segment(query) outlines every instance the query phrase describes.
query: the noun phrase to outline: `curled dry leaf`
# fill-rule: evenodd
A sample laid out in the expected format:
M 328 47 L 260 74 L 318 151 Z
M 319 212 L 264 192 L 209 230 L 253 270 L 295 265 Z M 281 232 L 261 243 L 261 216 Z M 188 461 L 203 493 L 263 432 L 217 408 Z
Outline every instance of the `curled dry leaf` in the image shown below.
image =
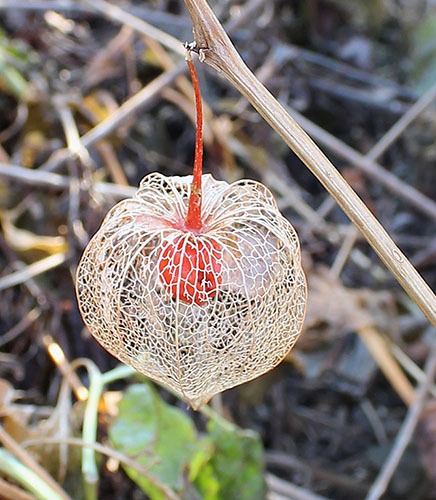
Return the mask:
M 300 332 L 305 314 L 306 284 L 301 266 L 299 242 L 292 226 L 280 213 L 270 192 L 262 185 L 253 181 L 245 180 L 230 184 L 215 180 L 209 175 L 202 176 L 201 228 L 195 230 L 186 228 L 186 216 L 192 185 L 192 176 L 166 178 L 157 173 L 146 176 L 134 197 L 121 202 L 110 211 L 99 230 L 85 250 L 77 271 L 77 296 L 83 319 L 93 335 L 111 354 L 140 372 L 164 384 L 186 399 L 195 408 L 205 404 L 214 394 L 257 377 L 275 367 L 294 345 Z

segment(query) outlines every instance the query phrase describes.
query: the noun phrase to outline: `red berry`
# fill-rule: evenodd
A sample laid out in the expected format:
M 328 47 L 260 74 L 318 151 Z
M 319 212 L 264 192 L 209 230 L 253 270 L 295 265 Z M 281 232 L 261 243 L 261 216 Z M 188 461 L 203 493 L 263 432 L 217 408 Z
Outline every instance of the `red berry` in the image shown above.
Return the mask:
M 211 297 L 216 295 L 218 287 L 222 280 L 221 274 L 221 248 L 215 240 L 187 233 L 176 236 L 172 241 L 164 242 L 159 261 L 159 270 L 161 279 L 166 289 L 173 297 L 189 304 L 194 303 L 201 306 Z

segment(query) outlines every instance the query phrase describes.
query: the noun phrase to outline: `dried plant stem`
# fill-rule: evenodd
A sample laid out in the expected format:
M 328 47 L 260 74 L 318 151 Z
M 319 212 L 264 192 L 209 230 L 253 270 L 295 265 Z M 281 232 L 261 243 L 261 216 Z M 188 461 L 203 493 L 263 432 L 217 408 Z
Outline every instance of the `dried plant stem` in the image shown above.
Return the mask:
M 31 186 L 34 188 L 40 187 L 55 190 L 61 190 L 69 188 L 72 179 L 68 176 L 64 176 L 39 169 L 32 170 L 18 165 L 4 163 L 0 163 L 0 176 Z M 116 198 L 124 198 L 133 196 L 137 188 L 119 185 L 112 183 L 98 182 L 93 185 L 93 189 L 98 193 L 105 196 L 112 196 Z
M 373 161 L 380 157 L 389 147 L 394 142 L 395 142 L 406 129 L 432 102 L 436 97 L 436 83 L 396 122 L 368 152 L 364 158 Z M 334 275 L 339 276 L 351 251 L 358 236 L 358 229 L 354 226 L 350 226 L 343 243 L 339 251 L 331 270 Z M 424 205 L 428 210 L 423 212 L 431 216 L 436 214 L 436 204 L 426 199 Z M 412 192 L 408 192 L 412 199 L 416 199 Z M 410 191 L 411 187 L 404 185 L 406 191 Z
M 414 388 L 391 353 L 387 344 L 374 326 L 366 326 L 358 329 L 359 336 L 373 356 L 379 367 L 386 377 L 395 391 L 406 405 L 409 406 L 414 403 L 415 397 Z
M 0 279 L 0 291 L 25 282 L 31 278 L 48 271 L 63 264 L 68 258 L 68 253 L 58 253 L 42 259 L 34 263 L 24 267 L 1 278 Z
M 378 183 L 397 197 L 403 199 L 411 206 L 435 220 L 436 220 L 436 202 L 399 178 L 377 162 L 377 158 L 396 140 L 407 127 L 431 102 L 436 96 L 436 84 L 410 107 L 398 121 L 383 136 L 366 155 L 360 153 L 301 114 L 293 110 L 291 111 L 294 118 L 315 141 L 324 146 L 338 157 L 344 159 L 366 175 L 371 182 Z M 263 84 L 270 79 L 273 74 L 280 70 L 280 66 L 274 54 L 266 59 L 262 66 L 256 71 L 256 75 Z M 237 112 L 242 111 L 247 104 L 245 100 L 241 100 L 237 106 Z M 347 68 L 350 72 L 352 68 Z
M 289 452 L 265 450 L 265 459 L 267 470 L 272 467 L 280 470 L 291 476 L 295 474 L 300 477 L 310 478 L 313 482 L 318 481 L 322 482 L 330 487 L 339 488 L 348 492 L 350 497 L 361 498 L 368 489 L 368 485 L 363 481 L 358 481 L 354 478 L 338 472 L 326 469 L 324 466 L 313 463 L 313 461 L 307 461 Z
M 396 196 L 405 200 L 413 207 L 435 220 L 436 220 L 436 203 L 412 186 L 407 184 L 376 162 L 370 155 L 363 155 L 339 139 L 294 110 L 292 110 L 292 114 L 299 124 L 321 144 L 325 146 L 329 151 L 351 163 L 371 180 L 378 183 Z
M 313 493 L 301 487 L 295 485 L 289 482 L 279 478 L 271 474 L 267 473 L 266 476 L 266 480 L 271 494 L 274 493 L 278 495 L 277 497 L 271 496 L 272 499 L 276 498 L 280 499 L 285 498 L 296 500 L 328 500 L 327 498 Z
M 436 325 L 436 297 L 429 287 L 405 256 L 394 243 L 385 230 L 332 164 L 311 139 L 252 73 L 245 64 L 235 49 L 226 33 L 209 6 L 206 0 L 185 0 L 193 22 L 195 41 L 202 60 L 224 75 L 248 100 L 319 180 L 354 224 L 363 234 L 370 244 L 404 289 L 420 308 L 432 324 Z
M 410 108 L 383 136 L 371 149 L 367 154 L 366 157 L 372 160 L 375 160 L 381 156 L 401 135 L 406 129 L 436 98 L 436 83 L 422 96 Z
M 413 404 L 409 409 L 407 416 L 404 421 L 389 455 L 367 495 L 366 500 L 377 500 L 381 498 L 385 492 L 395 471 L 396 471 L 399 463 L 412 437 L 425 403 L 428 391 L 434 379 L 436 371 L 436 345 L 435 343 L 427 359 L 425 370 L 425 378 L 420 384 Z
M 120 22 L 124 25 L 129 26 L 137 31 L 141 32 L 150 36 L 158 41 L 163 45 L 176 53 L 184 55 L 184 49 L 178 40 L 170 35 L 137 17 L 117 6 L 104 0 L 84 0 L 84 4 L 90 6 L 94 10 L 100 11 L 108 18 L 118 23 Z

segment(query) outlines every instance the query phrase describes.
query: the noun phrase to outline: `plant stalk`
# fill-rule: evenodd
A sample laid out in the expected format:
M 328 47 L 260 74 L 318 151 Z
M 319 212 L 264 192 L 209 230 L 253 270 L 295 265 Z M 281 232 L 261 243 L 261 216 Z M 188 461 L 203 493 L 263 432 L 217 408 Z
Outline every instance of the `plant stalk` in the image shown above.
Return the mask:
M 202 225 L 202 218 L 201 214 L 202 202 L 202 181 L 203 159 L 203 115 L 201 95 L 197 74 L 191 58 L 191 53 L 188 47 L 186 57 L 195 95 L 196 117 L 196 132 L 193 177 L 188 205 L 188 210 L 186 220 L 186 227 L 191 230 L 197 231 L 201 229 Z
M 208 4 L 206 0 L 184 0 L 193 21 L 195 43 L 200 55 L 200 59 L 221 73 L 238 89 L 318 179 L 353 223 L 358 228 L 381 259 L 413 301 L 417 304 L 432 324 L 436 326 L 436 297 L 428 285 L 393 241 L 386 231 L 341 175 L 313 141 L 261 83 L 244 63 L 221 25 Z

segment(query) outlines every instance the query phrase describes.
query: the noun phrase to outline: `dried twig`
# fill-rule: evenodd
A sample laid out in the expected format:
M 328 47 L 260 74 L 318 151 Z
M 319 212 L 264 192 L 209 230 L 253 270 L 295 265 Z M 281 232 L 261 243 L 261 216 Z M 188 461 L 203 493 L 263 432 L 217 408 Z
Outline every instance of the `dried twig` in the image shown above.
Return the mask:
M 172 69 L 161 74 L 133 96 L 125 102 L 114 112 L 104 120 L 86 133 L 80 139 L 81 145 L 85 148 L 89 147 L 112 132 L 122 123 L 134 115 L 146 106 L 151 104 L 155 98 L 159 95 L 163 88 L 172 83 L 176 77 L 184 73 L 186 69 L 186 64 L 182 62 Z M 49 171 L 57 169 L 65 160 L 73 157 L 71 151 L 65 150 L 61 155 L 57 154 L 55 158 L 51 158 L 39 168 Z
M 271 474 L 267 473 L 266 476 L 267 483 L 270 491 L 277 493 L 281 495 L 285 495 L 285 499 L 286 498 L 294 500 L 327 500 L 326 498 L 316 494 L 312 493 L 309 491 L 277 477 Z
M 354 478 L 329 470 L 322 466 L 306 460 L 306 461 L 287 452 L 275 451 L 265 451 L 265 458 L 267 467 L 277 468 L 284 471 L 289 474 L 290 471 L 295 471 L 301 477 L 321 481 L 335 487 L 348 491 L 350 495 L 361 496 L 367 491 L 368 486 L 359 481 Z
M 137 31 L 153 38 L 158 41 L 164 46 L 184 57 L 185 51 L 179 40 L 161 30 L 131 14 L 114 4 L 101 0 L 84 0 L 84 4 L 89 4 L 94 9 L 99 11 L 109 18 L 116 22 L 120 22 L 124 25 L 129 26 Z
M 404 199 L 413 206 L 435 220 L 436 220 L 436 203 L 413 187 L 405 183 L 393 174 L 386 170 L 379 164 L 369 157 L 360 153 L 294 110 L 292 110 L 292 114 L 305 130 L 328 149 L 351 163 L 367 175 L 374 181 L 378 182 L 391 192 Z
M 383 466 L 377 478 L 374 482 L 365 500 L 376 500 L 380 499 L 386 490 L 403 454 L 411 439 L 425 403 L 428 390 L 434 379 L 436 372 L 436 343 L 434 343 L 432 350 L 427 360 L 425 368 L 426 377 L 420 384 L 416 392 L 416 397 L 412 406 L 411 406 L 398 434 L 390 453 Z
M 395 123 L 371 149 L 367 154 L 366 157 L 374 160 L 380 157 L 388 148 L 391 144 L 397 140 L 404 131 L 436 98 L 436 84 L 434 84 L 421 98 L 417 100 L 415 104 Z
M 404 289 L 420 308 L 432 323 L 436 325 L 436 297 L 427 284 L 392 240 L 389 235 L 331 163 L 310 138 L 257 79 L 247 67 L 235 49 L 221 25 L 205 0 L 185 0 L 193 22 L 195 41 L 202 60 L 224 75 L 249 101 L 300 158 L 324 186 L 351 220 L 362 232 L 370 244 Z
M 307 118 L 296 111 L 285 107 L 287 111 L 291 113 L 301 126 L 316 140 L 339 157 L 351 163 L 371 180 L 377 182 L 399 198 L 403 199 L 416 209 L 436 220 L 436 202 L 426 196 L 412 186 L 410 186 L 376 162 L 377 158 L 397 139 L 408 125 L 432 102 L 436 94 L 436 85 L 419 99 L 369 151 L 366 155 L 360 153 Z M 256 73 L 257 78 L 263 83 L 269 79 L 280 67 L 276 58 L 273 53 Z M 241 101 L 236 108 L 241 113 L 245 105 Z
M 17 271 L 11 273 L 1 278 L 0 279 L 0 291 L 25 282 L 29 279 L 48 271 L 63 264 L 67 259 L 67 253 L 58 253 L 45 258 L 44 258 Z
M 0 163 L 0 176 L 6 177 L 25 184 L 35 187 L 41 187 L 56 190 L 61 190 L 69 188 L 71 181 L 70 177 L 65 176 L 37 169 L 33 170 L 17 165 Z M 118 199 L 133 196 L 137 188 L 127 186 L 123 186 L 111 183 L 98 182 L 93 185 L 93 189 L 100 194 L 108 196 L 112 196 Z
M 391 353 L 388 346 L 381 335 L 374 326 L 366 326 L 358 329 L 359 336 L 373 356 L 379 367 L 386 377 L 395 391 L 408 407 L 415 401 L 415 392 L 412 385 Z
M 382 155 L 395 140 L 397 140 L 407 127 L 411 123 L 431 104 L 436 97 L 436 83 L 393 125 L 371 149 L 364 157 L 369 160 L 374 161 Z M 338 277 L 354 244 L 358 235 L 358 231 L 355 226 L 351 226 L 339 251 L 332 268 L 332 272 Z M 398 180 L 393 183 L 391 187 L 393 188 L 398 185 L 402 184 L 401 193 L 397 191 L 399 195 L 406 193 L 406 199 L 415 200 L 412 204 L 421 209 L 428 215 L 436 214 L 436 203 L 424 197 L 417 191 L 419 197 L 416 197 L 410 189 L 414 189 Z M 379 167 L 375 163 L 374 167 Z M 415 203 L 418 199 L 418 204 Z
M 1 336 L 0 341 L 0 347 L 12 341 L 16 338 L 32 324 L 39 318 L 41 314 L 41 310 L 36 307 L 31 310 L 17 323 L 9 330 Z

